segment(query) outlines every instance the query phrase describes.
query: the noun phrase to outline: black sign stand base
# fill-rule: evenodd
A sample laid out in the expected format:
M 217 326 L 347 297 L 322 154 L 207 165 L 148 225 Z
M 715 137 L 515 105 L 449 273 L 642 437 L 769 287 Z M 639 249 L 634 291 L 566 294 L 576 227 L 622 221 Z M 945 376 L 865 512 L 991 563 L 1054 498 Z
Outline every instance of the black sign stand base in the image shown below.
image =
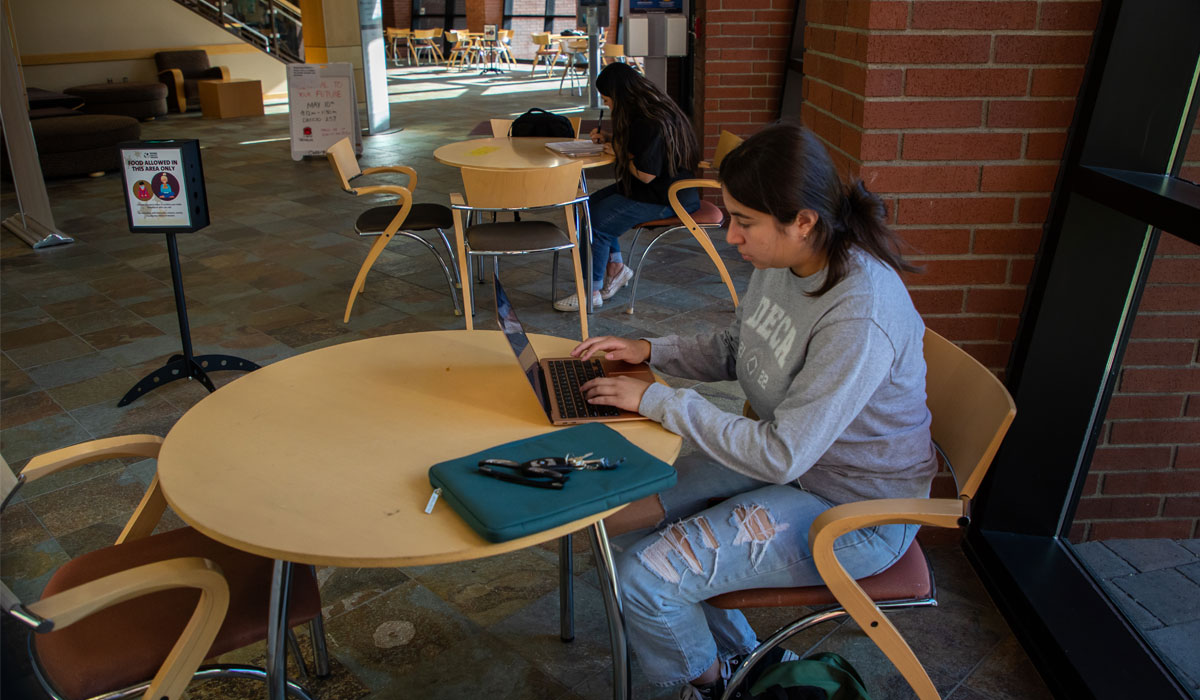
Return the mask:
M 138 381 L 122 398 L 117 405 L 122 408 L 157 387 L 179 379 L 197 379 L 210 393 L 216 390 L 206 371 L 231 370 L 252 371 L 261 368 L 255 363 L 245 359 L 227 355 L 210 355 L 194 356 L 192 348 L 175 233 L 167 233 L 168 256 L 172 277 L 174 294 L 182 344 L 182 354 L 172 356 L 165 365 Z

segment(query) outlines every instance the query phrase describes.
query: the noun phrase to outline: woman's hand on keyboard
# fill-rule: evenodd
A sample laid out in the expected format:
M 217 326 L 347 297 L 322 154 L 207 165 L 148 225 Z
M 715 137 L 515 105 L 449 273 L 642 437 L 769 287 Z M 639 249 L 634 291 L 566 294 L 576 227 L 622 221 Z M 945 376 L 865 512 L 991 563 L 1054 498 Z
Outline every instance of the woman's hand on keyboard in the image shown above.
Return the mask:
M 587 339 L 574 348 L 571 352 L 571 356 L 586 360 L 600 352 L 605 359 L 625 361 L 632 364 L 636 364 L 648 361 L 651 353 L 651 347 L 648 341 L 609 336 L 598 336 Z
M 642 396 L 649 386 L 648 382 L 625 376 L 603 377 L 591 380 L 579 387 L 585 398 L 590 404 L 611 406 L 628 411 L 637 412 L 639 407 Z

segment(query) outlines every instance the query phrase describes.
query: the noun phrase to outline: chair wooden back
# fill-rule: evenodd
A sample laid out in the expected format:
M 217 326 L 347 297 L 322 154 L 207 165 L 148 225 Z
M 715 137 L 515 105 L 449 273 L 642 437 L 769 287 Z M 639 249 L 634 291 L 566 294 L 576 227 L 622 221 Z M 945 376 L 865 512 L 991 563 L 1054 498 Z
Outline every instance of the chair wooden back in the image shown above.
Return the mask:
M 924 354 L 927 367 L 926 382 L 927 405 L 932 415 L 931 435 L 950 464 L 959 488 L 960 498 L 973 498 L 1016 412 L 1015 405 L 1007 390 L 995 375 L 968 354 L 935 332 L 927 329 L 924 338 Z
M 0 455 L 0 511 L 6 506 L 10 495 L 17 487 L 19 482 L 18 477 L 14 475 L 5 459 Z
M 432 40 L 435 36 L 435 30 L 431 29 L 420 29 L 418 30 L 413 30 L 411 34 L 412 38 L 420 40 Z
M 720 167 L 721 163 L 726 155 L 742 143 L 744 139 L 726 130 L 722 130 L 714 155 L 712 162 L 712 166 L 715 170 Z
M 602 55 L 606 58 L 614 59 L 621 58 L 625 56 L 623 45 L 607 43 L 602 48 Z
M 513 119 L 497 118 L 492 118 L 490 121 L 492 132 L 494 137 L 504 137 L 508 135 L 511 126 L 514 120 Z
M 492 118 L 490 121 L 493 137 L 504 137 L 509 135 L 509 131 L 514 120 L 503 118 Z M 582 121 L 582 117 L 567 117 L 574 131 L 575 138 L 579 138 Z
M 468 206 L 486 209 L 497 208 L 512 209 L 550 207 L 576 199 L 583 162 L 571 162 L 557 167 L 522 171 L 505 171 L 462 168 L 461 172 Z
M 531 34 L 531 40 L 533 44 L 540 46 L 547 46 L 551 44 L 550 36 L 551 36 L 549 32 L 536 32 Z
M 385 29 L 385 36 L 387 40 L 406 38 L 410 33 L 410 29 L 402 29 L 389 27 Z
M 326 151 L 327 157 L 337 175 L 341 181 L 344 190 L 349 191 L 353 189 L 350 184 L 350 180 L 360 175 L 362 171 L 359 165 L 350 138 L 346 137 L 331 145 Z

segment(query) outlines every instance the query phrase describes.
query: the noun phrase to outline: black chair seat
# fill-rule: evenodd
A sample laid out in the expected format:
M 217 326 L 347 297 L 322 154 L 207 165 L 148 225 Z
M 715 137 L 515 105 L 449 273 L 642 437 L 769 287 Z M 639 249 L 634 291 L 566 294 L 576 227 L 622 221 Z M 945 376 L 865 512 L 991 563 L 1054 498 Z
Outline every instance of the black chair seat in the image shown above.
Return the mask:
M 448 229 L 453 228 L 453 219 L 450 209 L 440 204 L 428 203 L 414 203 L 407 217 L 401 226 L 401 230 L 429 230 L 437 228 Z M 360 215 L 355 223 L 355 228 L 358 233 L 381 233 L 391 222 L 401 208 L 398 204 L 371 208 Z
M 466 230 L 466 238 L 472 254 L 481 254 L 557 250 L 571 247 L 571 243 L 567 235 L 557 226 L 551 223 L 542 221 L 521 221 L 478 224 Z

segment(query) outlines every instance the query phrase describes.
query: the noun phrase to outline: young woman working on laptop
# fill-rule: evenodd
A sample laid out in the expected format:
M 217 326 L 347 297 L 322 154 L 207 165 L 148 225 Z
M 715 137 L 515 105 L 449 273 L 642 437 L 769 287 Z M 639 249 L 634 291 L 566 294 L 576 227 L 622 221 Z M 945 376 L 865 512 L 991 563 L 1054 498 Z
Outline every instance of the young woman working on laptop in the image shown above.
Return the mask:
M 725 158 L 719 172 L 730 217 L 727 239 L 755 268 L 735 319 L 727 330 L 713 335 L 639 340 L 596 336 L 579 345 L 572 354 L 585 358 L 597 353 L 632 362 L 646 361 L 670 375 L 709 381 L 737 379 L 759 420 L 724 412 L 693 391 L 623 378 L 595 379 L 583 387 L 590 402 L 638 411 L 691 441 L 699 454 L 678 463 L 678 484 L 660 495 L 636 502 L 607 522 L 610 533 L 674 524 L 625 547 L 617 562 L 631 644 L 648 678 L 659 685 L 684 684 L 682 698 L 720 697 L 729 663 L 756 647 L 755 634 L 740 612 L 703 607 L 701 601 L 728 590 L 822 584 L 806 541 L 811 521 L 834 504 L 877 498 L 926 497 L 936 468 L 924 392 L 923 325 L 897 272 L 914 269 L 898 255 L 896 236 L 886 227 L 882 202 L 859 182 L 843 184 L 821 142 L 801 126 L 775 125 L 755 135 Z M 904 554 L 918 527 L 892 524 L 845 535 L 838 559 L 856 579 L 882 571 Z M 729 499 L 708 508 L 710 498 Z
M 591 138 L 616 156 L 617 182 L 592 194 L 588 200 L 592 230 L 591 257 L 593 304 L 596 308 L 631 280 L 634 271 L 623 263 L 618 237 L 641 222 L 674 216 L 668 201 L 668 189 L 675 181 L 692 177 L 699 159 L 699 150 L 692 124 L 671 98 L 625 63 L 613 63 L 603 69 L 597 78 L 596 88 L 612 114 L 613 132 L 609 134 L 593 129 Z M 699 196 L 696 188 L 680 192 L 680 202 L 688 213 L 699 209 Z M 577 313 L 579 300 L 573 293 L 556 301 L 553 308 Z

